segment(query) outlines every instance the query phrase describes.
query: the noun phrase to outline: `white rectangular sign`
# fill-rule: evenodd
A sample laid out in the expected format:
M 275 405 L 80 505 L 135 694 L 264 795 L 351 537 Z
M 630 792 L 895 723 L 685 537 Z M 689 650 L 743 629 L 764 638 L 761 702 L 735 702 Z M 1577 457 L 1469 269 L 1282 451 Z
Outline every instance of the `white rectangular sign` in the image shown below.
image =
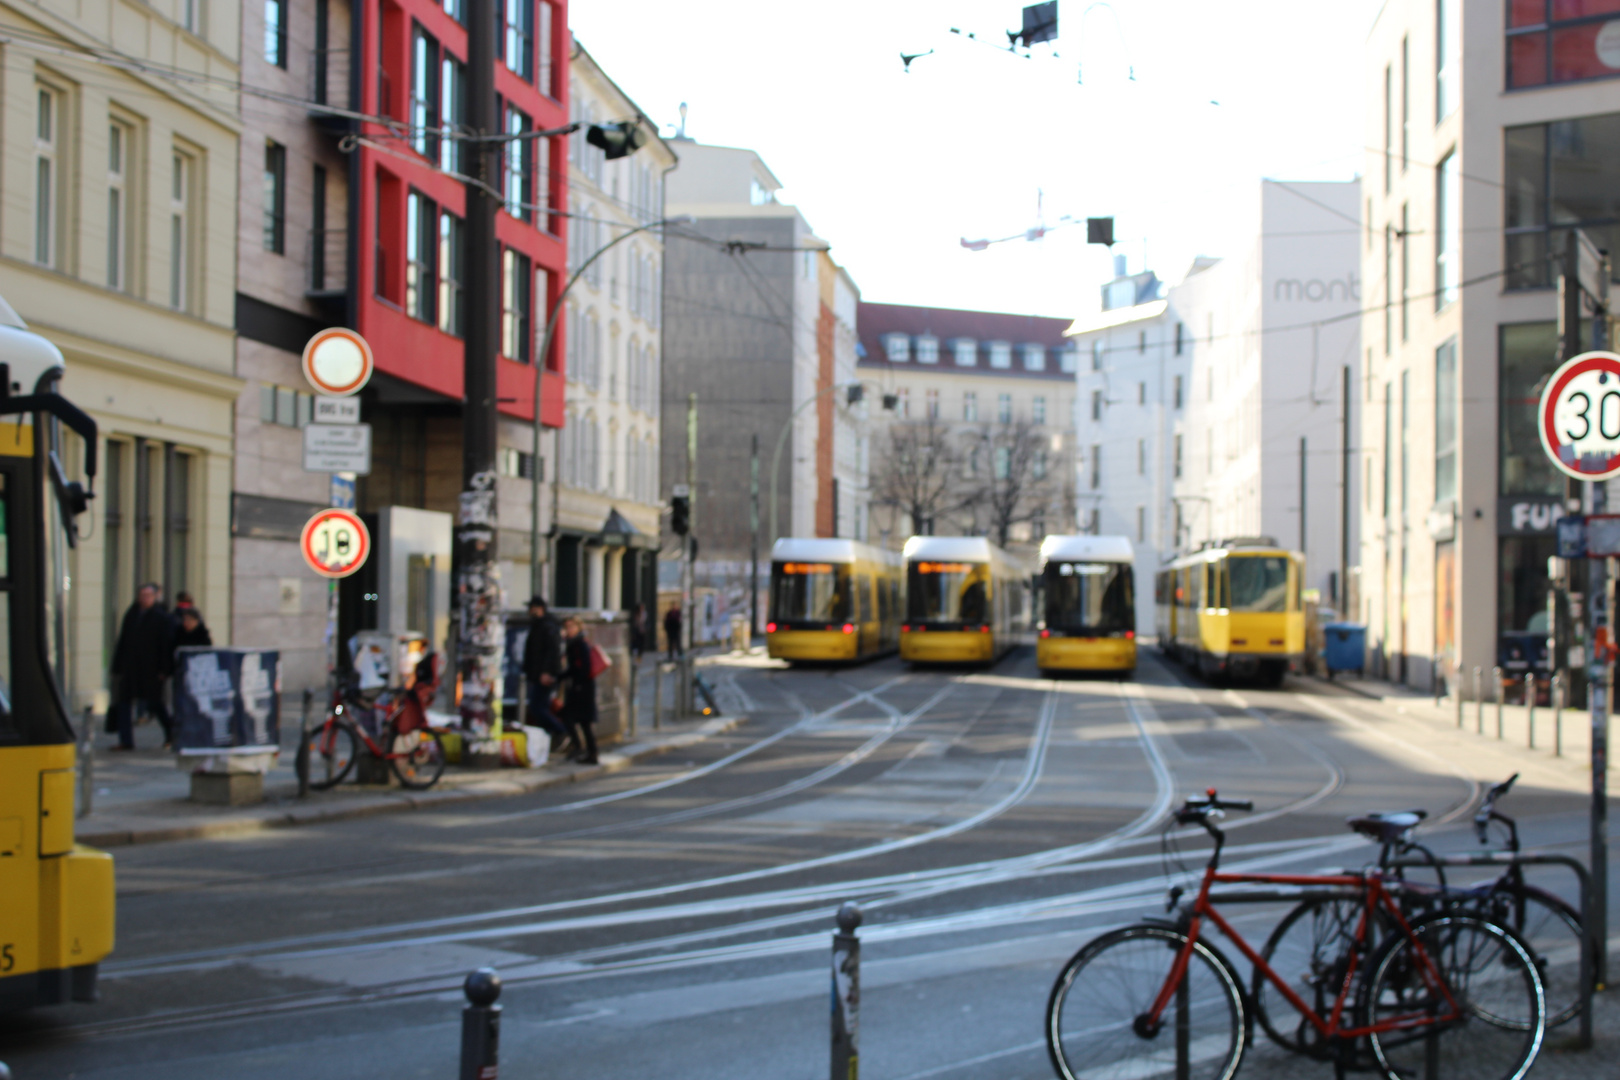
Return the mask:
M 350 472 L 362 475 L 369 475 L 371 462 L 371 426 L 367 424 L 310 424 L 303 429 L 304 470 L 316 472 Z
M 357 424 L 360 420 L 360 402 L 358 398 L 345 397 L 315 396 L 313 421 L 323 424 Z

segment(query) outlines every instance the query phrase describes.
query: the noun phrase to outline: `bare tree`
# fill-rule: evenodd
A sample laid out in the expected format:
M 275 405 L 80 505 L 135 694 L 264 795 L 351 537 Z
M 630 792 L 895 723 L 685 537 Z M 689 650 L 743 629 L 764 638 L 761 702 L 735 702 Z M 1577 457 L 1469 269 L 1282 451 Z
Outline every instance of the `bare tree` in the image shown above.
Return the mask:
M 955 481 L 960 472 L 961 455 L 949 429 L 934 416 L 921 420 L 896 420 L 888 429 L 889 440 L 879 459 L 871 482 L 874 497 L 906 514 L 910 519 L 913 533 L 930 532 L 935 519 L 954 510 L 961 504 Z
M 983 480 L 970 496 L 971 503 L 983 508 L 988 520 L 988 531 L 999 546 L 1007 546 L 1012 525 L 1044 517 L 1055 490 L 1047 454 L 1047 437 L 1027 419 L 984 427 L 973 437 L 988 460 Z

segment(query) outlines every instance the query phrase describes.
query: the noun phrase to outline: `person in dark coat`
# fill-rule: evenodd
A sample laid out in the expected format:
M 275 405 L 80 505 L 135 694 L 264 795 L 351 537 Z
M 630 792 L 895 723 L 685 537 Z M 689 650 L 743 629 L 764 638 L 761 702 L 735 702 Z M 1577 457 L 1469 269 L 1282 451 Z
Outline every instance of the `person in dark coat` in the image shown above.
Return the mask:
M 179 608 L 178 613 L 179 627 L 174 636 L 174 646 L 176 650 L 183 647 L 209 647 L 213 645 L 210 632 L 203 621 L 200 613 L 194 605 Z
M 668 651 L 668 658 L 672 661 L 682 654 L 682 616 L 680 606 L 678 602 L 667 611 L 663 619 L 663 623 Z
M 555 751 L 561 747 L 568 733 L 566 727 L 552 712 L 551 699 L 557 691 L 562 671 L 562 645 L 561 630 L 555 619 L 548 614 L 547 602 L 541 595 L 531 596 L 528 606 L 531 622 L 524 648 L 522 671 L 527 682 L 526 695 L 528 722 L 545 730 L 550 736 L 550 751 Z
M 581 764 L 593 765 L 598 763 L 598 749 L 594 731 L 597 714 L 595 678 L 591 672 L 591 648 L 579 619 L 570 617 L 563 624 L 566 666 L 564 673 L 565 694 L 562 719 L 569 729 L 570 747 L 569 758 Z
M 633 610 L 629 624 L 629 641 L 633 664 L 638 666 L 642 655 L 646 652 L 652 633 L 652 627 L 645 603 L 638 603 Z
M 124 615 L 110 665 L 111 687 L 114 693 L 114 724 L 119 737 L 118 750 L 134 750 L 134 711 L 139 702 L 163 727 L 166 747 L 172 742 L 172 719 L 163 700 L 164 683 L 173 671 L 174 622 L 158 601 L 160 589 L 152 583 L 139 588 L 135 601 Z

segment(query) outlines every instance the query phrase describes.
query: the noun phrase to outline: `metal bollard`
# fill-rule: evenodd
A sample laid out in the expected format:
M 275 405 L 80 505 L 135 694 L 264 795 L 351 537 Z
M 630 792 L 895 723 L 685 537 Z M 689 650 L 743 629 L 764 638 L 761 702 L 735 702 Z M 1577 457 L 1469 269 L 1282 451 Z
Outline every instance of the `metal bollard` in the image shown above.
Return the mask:
M 1562 756 L 1562 717 L 1564 688 L 1561 674 L 1555 674 L 1552 679 L 1551 691 L 1554 714 L 1555 739 L 1554 746 L 1555 756 Z
M 495 1003 L 501 991 L 501 980 L 494 968 L 484 967 L 469 973 L 464 984 L 464 992 L 469 1004 L 464 1007 L 459 1080 L 498 1080 L 498 1049 L 501 1007 Z
M 313 690 L 306 687 L 302 694 L 301 737 L 295 759 L 295 771 L 298 781 L 298 797 L 303 798 L 309 795 L 309 737 L 310 731 L 309 720 L 312 709 Z
M 839 909 L 836 917 L 839 930 L 833 937 L 832 968 L 831 1063 L 830 1080 L 858 1080 L 859 1013 L 860 995 L 859 983 L 860 945 L 855 932 L 863 920 L 859 905 L 847 901 Z
M 1493 669 L 1493 681 L 1495 685 L 1496 720 L 1496 737 L 1500 740 L 1503 736 L 1503 715 L 1504 693 L 1502 681 L 1502 669 L 1496 665 Z
M 1482 669 L 1478 666 L 1473 666 L 1473 686 L 1476 703 L 1476 717 L 1477 733 L 1483 736 L 1484 726 L 1484 702 L 1482 684 Z
M 1533 672 L 1527 672 L 1525 679 L 1525 699 L 1527 711 L 1527 742 L 1528 748 L 1535 749 L 1535 710 L 1537 693 L 1535 676 Z

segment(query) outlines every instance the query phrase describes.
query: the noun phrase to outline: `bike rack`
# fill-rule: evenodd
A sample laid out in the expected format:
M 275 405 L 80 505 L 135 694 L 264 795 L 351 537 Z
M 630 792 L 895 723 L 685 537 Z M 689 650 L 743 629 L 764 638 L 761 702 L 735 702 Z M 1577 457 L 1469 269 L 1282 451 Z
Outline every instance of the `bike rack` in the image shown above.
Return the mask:
M 1577 878 L 1581 900 L 1582 934 L 1580 963 L 1581 995 L 1577 1048 L 1589 1050 L 1592 1046 L 1592 996 L 1596 985 L 1602 980 L 1604 959 L 1588 928 L 1593 925 L 1593 896 L 1589 870 L 1573 856 L 1548 853 L 1487 852 L 1471 855 L 1435 856 L 1435 863 L 1444 866 L 1474 867 L 1528 865 L 1552 865 L 1563 866 L 1572 871 Z M 1392 861 L 1390 866 L 1401 868 L 1421 868 L 1432 864 L 1419 860 L 1407 858 Z

